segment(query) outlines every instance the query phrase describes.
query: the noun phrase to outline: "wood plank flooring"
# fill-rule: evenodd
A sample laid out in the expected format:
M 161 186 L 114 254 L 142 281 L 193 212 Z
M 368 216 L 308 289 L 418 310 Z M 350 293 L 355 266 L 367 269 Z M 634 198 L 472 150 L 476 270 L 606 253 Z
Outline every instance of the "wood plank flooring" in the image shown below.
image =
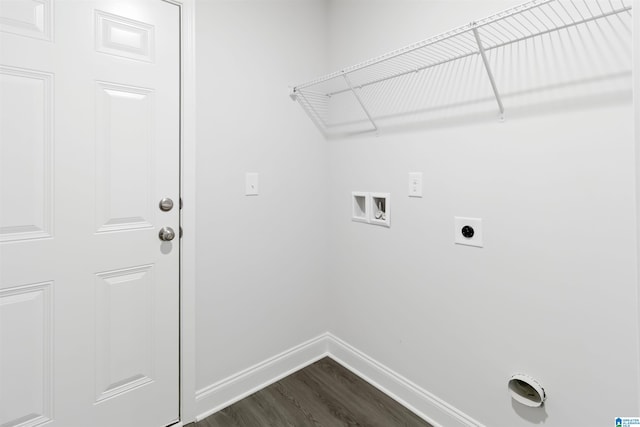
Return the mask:
M 331 359 L 325 358 L 230 406 L 197 423 L 185 427 L 333 427 L 350 426 L 383 427 L 432 427 L 431 425 Z

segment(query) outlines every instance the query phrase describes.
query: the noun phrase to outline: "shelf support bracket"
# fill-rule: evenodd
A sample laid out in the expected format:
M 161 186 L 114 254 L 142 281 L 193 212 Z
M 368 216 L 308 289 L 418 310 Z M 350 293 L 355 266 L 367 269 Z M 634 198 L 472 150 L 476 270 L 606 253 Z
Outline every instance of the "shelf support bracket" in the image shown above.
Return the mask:
M 484 64 L 485 69 L 487 73 L 493 91 L 497 102 L 500 113 L 500 120 L 504 120 L 504 109 L 500 94 L 499 92 L 490 66 L 478 31 L 476 25 L 475 21 L 472 25 L 472 30 L 478 46 L 479 52 Z
M 344 78 L 347 85 L 353 94 L 373 126 L 375 131 L 378 131 L 378 128 L 375 122 L 366 108 L 364 104 L 359 96 L 353 87 L 346 73 L 342 73 L 343 77 Z

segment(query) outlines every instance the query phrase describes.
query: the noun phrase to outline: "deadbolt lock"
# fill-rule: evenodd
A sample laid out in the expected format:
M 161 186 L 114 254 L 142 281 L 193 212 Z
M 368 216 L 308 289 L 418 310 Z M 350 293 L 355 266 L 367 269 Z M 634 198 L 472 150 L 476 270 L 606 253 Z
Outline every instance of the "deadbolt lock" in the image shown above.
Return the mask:
M 164 211 L 165 212 L 169 211 L 173 208 L 174 204 L 172 199 L 170 198 L 164 198 L 160 200 L 159 205 L 160 210 Z

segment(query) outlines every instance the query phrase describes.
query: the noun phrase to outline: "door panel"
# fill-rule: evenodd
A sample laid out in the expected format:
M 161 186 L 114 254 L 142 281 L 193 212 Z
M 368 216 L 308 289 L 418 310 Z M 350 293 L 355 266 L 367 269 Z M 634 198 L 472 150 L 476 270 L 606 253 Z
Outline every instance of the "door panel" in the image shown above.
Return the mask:
M 0 66 L 0 111 L 3 117 L 0 133 L 0 190 L 3 197 L 0 206 L 0 241 L 16 241 L 35 238 L 50 237 L 51 233 L 52 152 L 51 148 L 52 138 L 52 74 L 37 72 L 3 66 Z M 24 184 L 20 186 L 13 185 L 17 181 Z
M 96 195 L 98 232 L 130 230 L 153 227 L 153 211 L 158 208 L 152 203 L 155 196 L 154 181 L 154 172 L 155 157 L 153 128 L 155 119 L 153 111 L 154 101 L 153 90 L 127 86 L 104 82 L 97 82 L 96 99 L 96 174 L 97 182 Z
M 155 282 L 153 275 L 153 265 L 136 267 L 96 274 L 96 310 L 95 314 L 96 334 L 96 402 L 113 397 L 150 382 L 156 377 L 153 367 L 153 340 L 154 332 L 153 310 L 153 286 Z
M 0 425 L 37 425 L 52 419 L 52 317 L 51 282 L 26 285 L 0 290 L 0 323 L 2 330 L 0 334 L 0 347 L 2 351 L 2 362 L 0 366 L 0 377 L 3 383 L 0 387 L 0 399 L 3 403 L 3 411 L 0 411 Z M 7 327 L 18 323 L 22 325 L 20 329 Z
M 155 48 L 154 27 L 146 23 L 132 20 L 121 16 L 111 14 L 101 11 L 96 11 L 96 42 L 97 50 L 101 52 L 149 62 L 153 62 L 154 58 L 153 53 Z
M 46 40 L 51 40 L 53 19 L 52 0 L 25 0 L 23 1 L 8 1 L 4 2 L 0 11 L 0 31 Z
M 179 7 L 159 0 L 0 0 L 0 264 L 0 425 L 8 427 L 33 427 L 46 422 L 50 427 L 163 426 L 178 419 L 178 356 L 179 248 L 177 240 L 162 242 L 157 233 L 165 225 L 179 231 Z M 158 203 L 164 196 L 174 199 L 175 208 L 168 212 L 160 211 Z

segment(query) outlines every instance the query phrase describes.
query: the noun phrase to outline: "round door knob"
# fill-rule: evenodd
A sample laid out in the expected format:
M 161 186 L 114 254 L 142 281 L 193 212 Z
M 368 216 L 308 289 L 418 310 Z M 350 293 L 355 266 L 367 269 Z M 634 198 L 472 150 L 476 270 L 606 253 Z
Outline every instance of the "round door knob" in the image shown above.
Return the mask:
M 159 232 L 159 236 L 160 240 L 165 241 L 170 241 L 174 239 L 175 237 L 175 231 L 170 227 L 163 227 Z

